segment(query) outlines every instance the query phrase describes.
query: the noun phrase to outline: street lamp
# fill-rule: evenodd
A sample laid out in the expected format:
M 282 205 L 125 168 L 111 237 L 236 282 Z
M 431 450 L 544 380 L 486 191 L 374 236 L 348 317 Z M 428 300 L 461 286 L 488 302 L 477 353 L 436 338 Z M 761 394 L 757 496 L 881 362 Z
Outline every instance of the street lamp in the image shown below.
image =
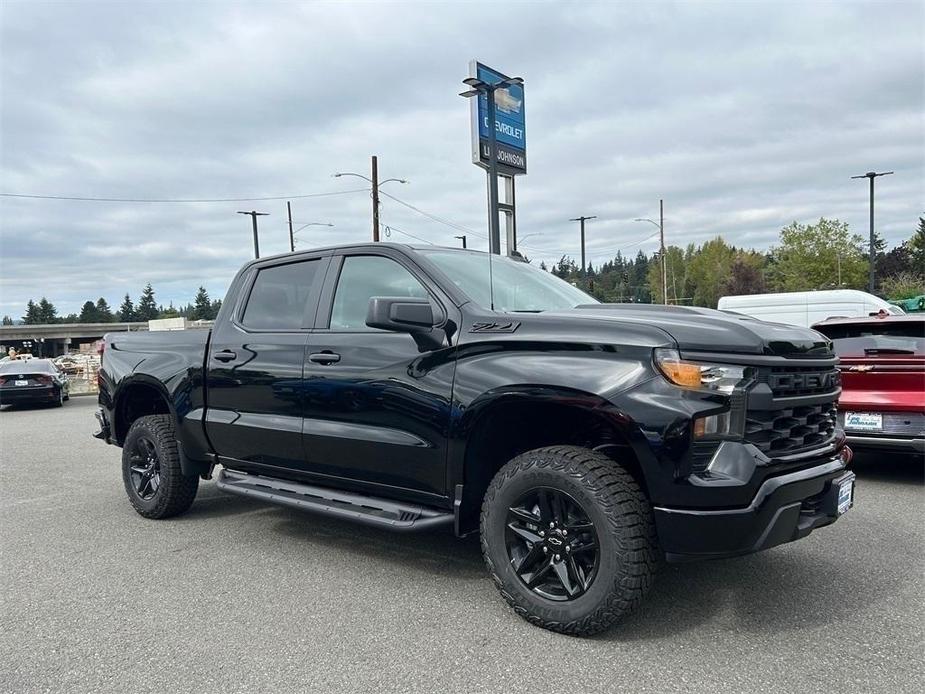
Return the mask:
M 870 244 L 869 251 L 869 293 L 873 294 L 875 286 L 875 250 L 874 227 L 874 179 L 881 176 L 892 175 L 893 171 L 879 173 L 871 171 L 864 174 L 850 177 L 854 179 L 869 178 L 869 240 Z
M 331 223 L 309 222 L 311 223 L 305 223 L 297 229 L 292 232 L 293 236 L 293 251 L 294 247 L 295 234 L 308 227 L 313 226 L 321 226 L 332 227 L 335 225 Z
M 475 77 L 468 77 L 462 82 L 471 88 L 459 95 L 465 98 L 478 97 L 482 95 L 486 95 L 489 138 L 488 166 L 489 184 L 489 193 L 490 253 L 500 254 L 500 228 L 498 214 L 498 185 L 497 154 L 496 114 L 495 92 L 499 89 L 505 89 L 511 86 L 522 85 L 525 81 L 519 77 L 509 78 L 490 84 Z
M 660 237 L 661 280 L 663 295 L 663 304 L 668 304 L 667 289 L 667 262 L 664 241 L 664 223 L 663 200 L 660 200 L 660 220 L 658 223 L 648 218 L 637 218 L 633 220 L 639 222 L 643 221 L 650 223 L 658 228 Z
M 409 183 L 408 180 L 395 178 L 386 179 L 380 183 L 378 179 L 378 160 L 377 156 L 371 156 L 371 170 L 372 178 L 353 172 L 336 172 L 332 177 L 354 176 L 370 182 L 372 186 L 372 213 L 373 241 L 377 243 L 380 239 L 379 208 L 379 186 L 389 182 L 397 182 L 403 184 Z
M 257 216 L 267 216 L 270 214 L 254 211 L 238 211 L 237 214 L 249 215 L 252 219 L 253 235 L 255 259 L 259 258 L 259 249 L 258 237 Z

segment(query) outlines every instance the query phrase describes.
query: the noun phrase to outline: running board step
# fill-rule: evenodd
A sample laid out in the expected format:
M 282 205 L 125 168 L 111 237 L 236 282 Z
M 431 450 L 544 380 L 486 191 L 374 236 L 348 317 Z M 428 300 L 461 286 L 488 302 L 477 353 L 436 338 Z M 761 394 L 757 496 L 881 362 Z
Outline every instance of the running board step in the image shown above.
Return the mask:
M 295 482 L 223 469 L 216 478 L 216 486 L 223 491 L 337 518 L 353 520 L 364 524 L 387 528 L 398 531 L 415 531 L 453 524 L 454 514 L 432 508 Z

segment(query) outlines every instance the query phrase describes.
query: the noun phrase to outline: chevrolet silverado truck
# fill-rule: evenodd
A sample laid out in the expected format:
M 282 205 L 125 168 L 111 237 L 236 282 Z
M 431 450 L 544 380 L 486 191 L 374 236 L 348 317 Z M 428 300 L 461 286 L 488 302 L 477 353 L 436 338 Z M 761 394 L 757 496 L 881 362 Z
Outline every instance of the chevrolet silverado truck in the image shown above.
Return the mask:
M 833 522 L 853 505 L 854 475 L 845 469 L 851 457 L 835 414 L 841 383 L 830 341 L 815 331 L 700 308 L 602 304 L 563 280 L 518 259 L 458 249 L 379 243 L 302 252 L 250 261 L 234 278 L 212 330 L 110 333 L 105 338 L 99 381 L 99 438 L 122 448 L 122 475 L 128 498 L 139 515 L 157 520 L 189 510 L 200 480 L 214 477 L 219 490 L 401 532 L 446 528 L 461 536 L 478 532 L 487 569 L 504 599 L 527 621 L 555 631 L 584 636 L 604 629 L 643 600 L 660 562 L 736 556 L 790 542 Z

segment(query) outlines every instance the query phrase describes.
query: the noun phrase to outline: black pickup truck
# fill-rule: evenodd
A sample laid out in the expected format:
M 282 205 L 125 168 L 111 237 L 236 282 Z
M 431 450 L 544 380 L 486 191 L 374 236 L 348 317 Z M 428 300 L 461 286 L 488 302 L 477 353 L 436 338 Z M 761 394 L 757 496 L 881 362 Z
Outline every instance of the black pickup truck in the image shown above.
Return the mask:
M 183 514 L 194 501 L 200 479 L 211 479 L 226 492 L 404 532 L 446 526 L 460 536 L 479 531 L 485 562 L 504 599 L 528 621 L 563 633 L 590 634 L 605 628 L 643 599 L 660 560 L 678 561 L 745 554 L 789 542 L 833 522 L 853 504 L 854 477 L 835 412 L 841 384 L 830 342 L 817 332 L 705 309 L 600 303 L 573 286 L 521 260 L 465 250 L 378 243 L 296 253 L 249 262 L 235 277 L 212 330 L 108 334 L 102 358 L 98 438 L 122 447 L 122 472 L 127 495 L 137 512 L 150 519 Z

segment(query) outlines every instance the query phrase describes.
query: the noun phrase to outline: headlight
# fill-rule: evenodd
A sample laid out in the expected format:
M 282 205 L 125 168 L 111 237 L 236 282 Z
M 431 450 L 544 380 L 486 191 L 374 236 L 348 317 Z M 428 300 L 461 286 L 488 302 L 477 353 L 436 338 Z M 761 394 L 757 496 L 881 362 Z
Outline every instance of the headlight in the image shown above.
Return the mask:
M 685 388 L 728 395 L 735 387 L 748 381 L 752 375 L 753 368 L 739 365 L 698 362 L 683 360 L 676 349 L 656 349 L 654 355 L 656 365 L 662 374 L 673 384 Z

